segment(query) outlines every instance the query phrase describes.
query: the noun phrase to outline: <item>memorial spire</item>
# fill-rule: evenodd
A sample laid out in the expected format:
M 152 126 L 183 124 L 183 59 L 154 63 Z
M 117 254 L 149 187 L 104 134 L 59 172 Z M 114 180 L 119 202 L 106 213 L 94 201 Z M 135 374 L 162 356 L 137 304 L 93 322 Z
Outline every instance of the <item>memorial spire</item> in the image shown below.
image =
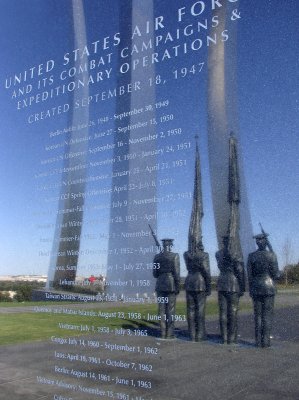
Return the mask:
M 212 36 L 218 32 L 227 30 L 231 33 L 228 42 L 218 41 L 215 46 L 209 46 L 208 53 L 208 83 L 207 87 L 208 133 L 208 147 L 209 165 L 212 194 L 212 198 L 218 245 L 222 247 L 223 236 L 227 234 L 228 225 L 231 218 L 231 206 L 227 201 L 228 191 L 227 193 L 229 149 L 227 145 L 231 130 L 239 137 L 238 102 L 238 83 L 236 79 L 238 63 L 238 54 L 237 37 L 238 21 L 232 20 L 231 16 L 236 4 L 224 1 L 222 7 L 214 10 L 213 15 L 219 17 L 219 24 L 211 29 L 210 35 Z M 251 220 L 246 190 L 245 177 L 240 148 L 238 148 L 238 169 L 240 178 L 239 187 L 239 193 L 242 197 L 242 202 L 239 203 L 240 227 L 240 240 L 242 244 L 242 249 L 245 256 L 250 252 L 254 250 L 251 241 L 252 233 Z
M 89 106 L 76 109 L 75 104 L 82 98 L 88 98 L 89 94 L 89 87 L 85 86 L 82 90 L 75 89 L 70 95 L 69 103 L 70 107 L 68 125 L 76 127 L 81 125 L 85 128 L 72 130 L 70 134 L 70 140 L 66 141 L 64 152 L 64 171 L 62 175 L 62 180 L 60 196 L 57 215 L 55 234 L 52 249 L 52 256 L 50 259 L 47 288 L 65 288 L 70 289 L 75 283 L 79 259 L 80 247 L 81 240 L 80 239 L 83 222 L 84 196 L 78 196 L 76 199 L 72 198 L 72 193 L 85 193 L 86 168 L 78 169 L 77 165 L 85 165 L 88 146 L 88 140 L 81 141 L 82 137 L 88 138 L 89 132 L 88 124 L 89 118 Z M 72 9 L 74 48 L 84 48 L 87 42 L 87 38 L 84 3 L 82 0 L 72 0 Z M 86 53 L 83 58 L 78 59 L 74 61 L 74 68 L 79 68 L 81 62 L 88 62 Z M 78 153 L 80 156 L 72 158 L 68 156 L 72 153 Z M 71 182 L 73 181 L 77 183 L 65 186 L 63 182 Z M 83 71 L 83 77 L 87 78 L 88 72 Z M 76 210 L 73 212 L 64 212 L 67 210 Z M 76 221 L 75 225 L 72 221 Z

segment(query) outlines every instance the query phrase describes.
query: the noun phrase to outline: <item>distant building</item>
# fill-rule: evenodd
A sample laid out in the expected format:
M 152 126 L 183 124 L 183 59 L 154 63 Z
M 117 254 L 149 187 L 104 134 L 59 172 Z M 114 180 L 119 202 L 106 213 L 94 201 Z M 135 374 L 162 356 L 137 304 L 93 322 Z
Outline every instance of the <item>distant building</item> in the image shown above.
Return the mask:
M 13 281 L 13 282 L 17 281 L 32 282 L 36 281 L 37 282 L 45 282 L 45 284 L 47 280 L 47 276 L 45 275 L 8 275 L 4 276 L 0 276 L 0 281 Z

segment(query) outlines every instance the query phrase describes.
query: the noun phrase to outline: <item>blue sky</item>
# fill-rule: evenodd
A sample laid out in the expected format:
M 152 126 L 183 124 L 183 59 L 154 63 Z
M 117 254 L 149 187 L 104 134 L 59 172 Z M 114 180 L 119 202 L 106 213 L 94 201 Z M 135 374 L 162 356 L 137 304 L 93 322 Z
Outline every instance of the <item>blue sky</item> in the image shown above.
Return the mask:
M 236 2 L 242 17 L 238 24 L 238 62 L 237 69 L 240 136 L 252 224 L 255 233 L 259 231 L 258 222 L 262 222 L 266 231 L 271 234 L 270 239 L 282 265 L 282 247 L 287 238 L 291 238 L 293 263 L 299 259 L 298 209 L 298 173 L 299 79 L 298 36 L 299 8 L 295 0 L 290 0 L 282 6 L 275 1 L 263 1 L 257 2 Z M 64 149 L 46 152 L 45 146 L 59 142 L 48 137 L 50 132 L 67 126 L 67 116 L 63 115 L 33 124 L 27 124 L 28 109 L 17 111 L 4 85 L 5 78 L 52 59 L 59 63 L 63 59 L 63 55 L 73 48 L 70 1 L 11 1 L 2 1 L 0 46 L 2 50 L 0 72 L 1 129 L 0 164 L 1 193 L 0 274 L 46 273 L 50 261 L 45 257 L 38 257 L 38 251 L 51 249 L 51 243 L 41 243 L 41 237 L 53 238 L 53 229 L 42 231 L 36 227 L 41 223 L 55 224 L 58 202 L 45 202 L 45 197 L 56 197 L 60 190 L 37 191 L 38 182 L 60 182 L 61 177 L 57 174 L 53 178 L 40 181 L 33 176 L 45 170 L 39 162 L 50 154 L 61 155 Z M 199 51 L 159 64 L 156 71 L 167 78 L 167 84 L 157 90 L 157 100 L 168 99 L 175 118 L 173 122 L 159 126 L 159 129 L 183 128 L 184 142 L 189 142 L 193 145 L 188 149 L 170 156 L 169 160 L 181 159 L 186 160 L 186 167 L 171 170 L 160 177 L 175 177 L 175 190 L 193 191 L 194 134 L 199 134 L 204 198 L 204 210 L 203 231 L 205 248 L 210 254 L 213 273 L 217 271 L 213 255 L 217 249 L 212 207 L 207 150 L 206 69 L 190 78 L 174 79 L 174 69 L 201 61 L 206 62 L 206 48 Z M 85 1 L 88 43 L 118 31 L 118 1 Z M 187 210 L 185 217 L 170 221 L 177 230 L 176 248 L 181 254 L 186 250 L 191 201 L 187 199 L 173 206 Z M 155 15 L 163 15 L 170 31 L 175 27 L 171 20 L 179 7 L 186 6 L 186 11 L 195 1 L 179 0 L 170 5 L 165 1 L 156 2 Z M 92 117 L 114 112 L 115 103 L 111 101 L 90 109 Z M 36 105 L 29 110 L 37 111 L 67 101 L 67 96 L 61 97 L 42 106 Z M 158 237 L 167 236 L 172 227 L 161 221 L 158 225 Z M 94 232 L 108 230 L 108 225 L 103 224 L 92 228 Z M 102 84 L 100 90 L 105 90 L 112 85 L 114 78 Z M 102 213 L 96 211 L 84 218 L 102 218 Z M 86 261 L 105 265 L 106 259 L 99 259 Z M 45 216 L 35 214 L 46 209 L 53 213 Z M 195 20 L 186 14 L 186 25 Z M 90 91 L 95 94 L 100 88 L 94 85 Z M 173 142 L 176 146 L 183 141 L 176 137 Z M 83 226 L 85 233 L 92 230 Z M 86 272 L 97 272 L 88 268 Z M 96 187 L 89 184 L 88 189 Z

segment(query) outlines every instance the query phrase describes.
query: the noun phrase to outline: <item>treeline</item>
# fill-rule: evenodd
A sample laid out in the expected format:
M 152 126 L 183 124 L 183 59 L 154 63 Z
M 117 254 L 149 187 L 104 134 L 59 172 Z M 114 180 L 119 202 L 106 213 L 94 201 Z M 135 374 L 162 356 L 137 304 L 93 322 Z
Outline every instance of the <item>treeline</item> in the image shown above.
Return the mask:
M 281 271 L 281 275 L 277 283 L 283 285 L 292 285 L 299 284 L 299 262 L 296 264 L 292 264 L 288 265 Z M 218 276 L 212 276 L 211 279 L 211 286 L 212 290 L 217 290 L 217 284 Z M 180 287 L 181 290 L 185 289 L 184 288 L 184 284 L 185 278 L 181 278 Z
M 21 287 L 25 285 L 32 288 L 33 289 L 38 289 L 43 288 L 45 284 L 43 282 L 33 281 L 0 281 L 0 291 L 16 291 Z
M 299 284 L 299 262 L 296 264 L 287 265 L 284 269 L 281 276 L 280 281 L 279 283 L 288 285 Z
M 34 281 L 30 282 L 26 281 L 0 281 L 0 302 L 9 302 L 16 301 L 20 302 L 27 301 L 31 301 L 32 295 L 32 290 L 36 289 L 40 289 L 44 287 L 44 283 L 42 282 Z M 16 292 L 13 298 L 10 297 L 9 292 L 10 291 Z

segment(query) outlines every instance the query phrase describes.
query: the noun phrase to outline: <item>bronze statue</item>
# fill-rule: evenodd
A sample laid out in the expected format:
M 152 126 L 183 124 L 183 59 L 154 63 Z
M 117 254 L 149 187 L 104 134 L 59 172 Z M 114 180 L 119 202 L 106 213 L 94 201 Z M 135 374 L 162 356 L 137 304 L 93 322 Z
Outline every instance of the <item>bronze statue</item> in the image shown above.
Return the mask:
M 222 342 L 229 344 L 236 343 L 238 330 L 237 321 L 237 317 L 239 305 L 239 298 L 244 294 L 245 288 L 245 282 L 244 267 L 242 259 L 233 258 L 229 250 L 229 236 L 223 236 L 223 248 L 216 253 L 216 259 L 220 273 L 217 284 L 219 308 L 219 315 L 220 327 Z
M 188 272 L 185 282 L 186 297 L 187 305 L 187 311 L 188 329 L 190 337 L 192 341 L 206 340 L 205 319 L 205 315 L 206 297 L 211 294 L 211 280 L 209 260 L 209 256 L 207 252 L 204 252 L 204 246 L 200 243 L 195 251 L 195 252 L 188 251 L 184 253 L 184 257 Z
M 156 283 L 156 287 L 158 306 L 158 310 L 160 318 L 161 334 L 161 338 L 171 339 L 174 338 L 175 307 L 176 303 L 176 297 L 179 293 L 180 277 L 180 265 L 179 254 L 171 251 L 173 244 L 173 239 L 162 239 L 163 247 L 160 253 L 156 255 L 153 262 L 156 267 L 153 270 L 153 276 L 157 279 Z
M 238 163 L 237 142 L 232 132 L 229 141 L 229 160 L 228 183 L 228 202 L 230 206 L 230 214 L 227 231 L 227 235 L 223 236 L 223 248 L 216 253 L 217 262 L 220 273 L 217 284 L 218 293 L 219 311 L 220 327 L 222 342 L 229 344 L 237 342 L 237 317 L 239 305 L 239 298 L 244 294 L 245 288 L 245 279 L 243 258 L 239 234 L 239 229 L 240 225 L 239 218 L 239 205 L 241 200 L 240 193 L 240 183 Z
M 255 332 L 255 342 L 258 347 L 270 347 L 270 336 L 272 323 L 274 304 L 274 299 L 276 291 L 275 282 L 280 276 L 278 265 L 277 258 L 267 238 L 269 236 L 262 229 L 262 233 L 254 236 L 258 248 L 256 251 L 249 254 L 247 266 L 249 283 L 250 296 L 252 297 L 254 306 Z
M 199 150 L 197 141 L 196 140 L 195 163 L 194 185 L 193 196 L 193 203 L 189 227 L 188 242 L 188 250 L 184 254 L 185 262 L 188 272 L 185 282 L 186 297 L 187 305 L 187 315 L 189 336 L 193 342 L 206 339 L 205 322 L 205 314 L 206 296 L 210 295 L 211 291 L 211 281 L 209 261 L 209 255 L 204 250 L 202 239 L 202 230 L 201 223 L 203 216 L 203 206 L 201 184 L 201 176 Z

